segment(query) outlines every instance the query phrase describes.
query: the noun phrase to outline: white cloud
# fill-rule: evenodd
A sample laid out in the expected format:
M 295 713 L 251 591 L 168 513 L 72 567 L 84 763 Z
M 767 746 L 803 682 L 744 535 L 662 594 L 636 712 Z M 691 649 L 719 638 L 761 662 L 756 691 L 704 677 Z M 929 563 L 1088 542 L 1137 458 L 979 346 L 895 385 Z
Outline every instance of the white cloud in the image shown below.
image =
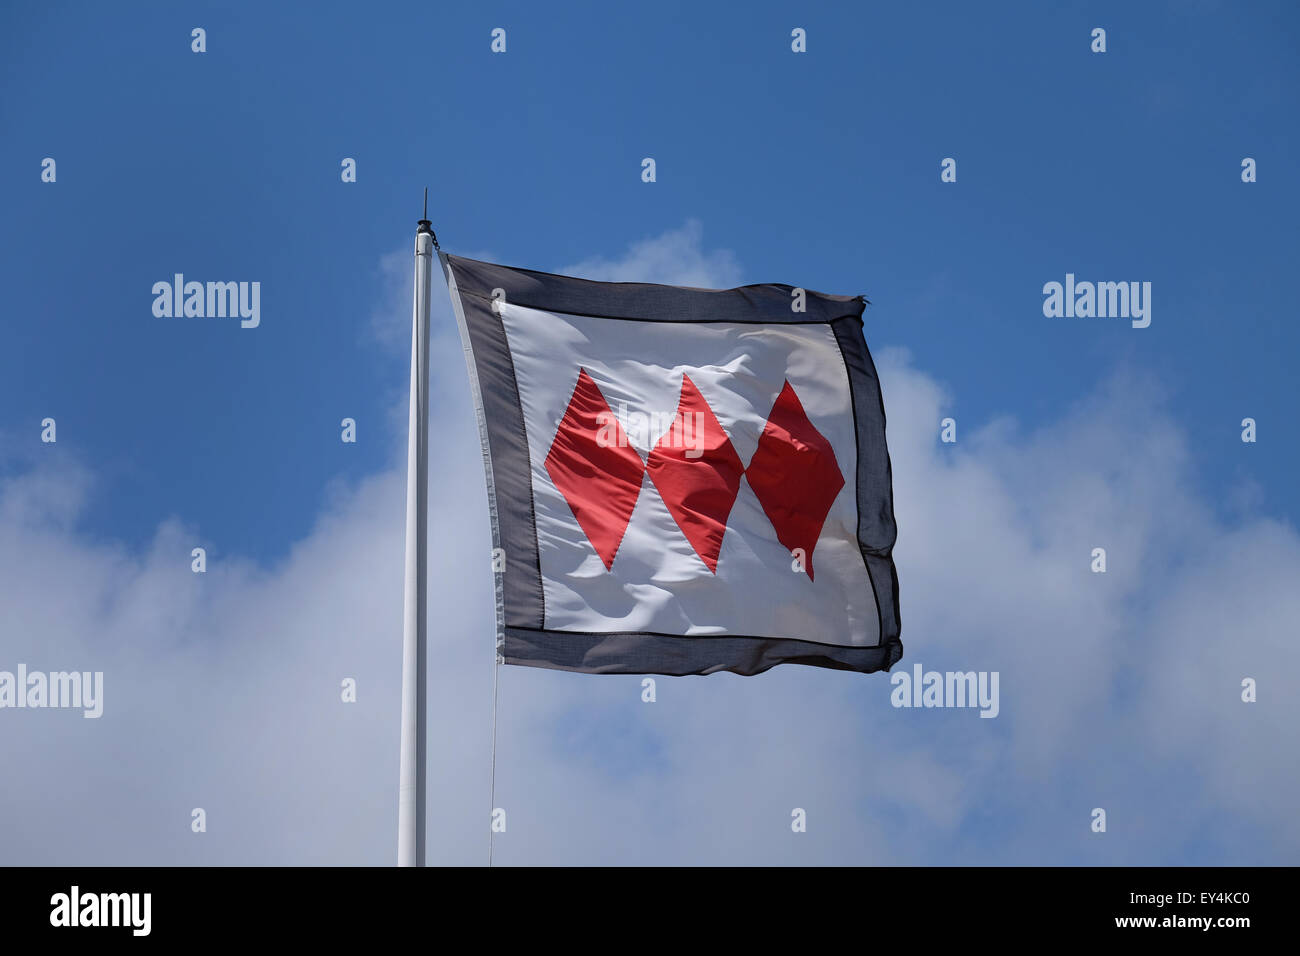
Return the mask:
M 936 441 L 948 398 L 903 352 L 878 348 L 896 485 L 905 666 L 1001 671 L 1001 716 L 890 708 L 888 678 L 788 666 L 759 677 L 658 678 L 658 703 L 641 703 L 639 677 L 595 677 L 523 668 L 502 669 L 497 804 L 507 809 L 509 830 L 497 838 L 498 863 L 664 863 L 1293 862 L 1300 844 L 1294 812 L 1300 785 L 1290 734 L 1300 715 L 1294 688 L 1300 540 L 1292 528 L 1249 513 L 1228 522 L 1199 494 L 1183 432 L 1139 373 L 1116 376 L 1062 420 L 1026 433 L 1012 422 L 962 423 L 957 446 Z M 0 711 L 0 859 L 7 863 L 391 863 L 395 847 L 405 420 L 394 415 L 394 467 L 334 496 L 310 534 L 273 568 L 223 557 L 202 577 L 188 570 L 197 530 L 167 519 L 143 554 L 90 540 L 78 530 L 91 470 L 20 470 L 0 485 L 0 668 L 104 670 L 105 715 L 98 721 L 61 711 Z M 461 351 L 449 315 L 433 358 L 437 450 L 431 499 L 430 859 L 477 864 L 486 860 L 493 623 L 486 495 Z M 704 249 L 698 223 L 634 245 L 626 256 L 571 267 L 590 276 L 724 287 L 740 281 L 734 256 Z M 396 350 L 409 341 L 409 301 L 393 292 L 392 308 Z M 1109 809 L 1109 834 L 1087 831 L 1092 806 Z M 1240 703 L 1240 677 L 1259 679 L 1260 702 Z M 1108 548 L 1108 574 L 1089 572 L 1091 547 Z M 189 832 L 190 808 L 207 809 L 209 833 Z M 339 681 L 357 678 L 358 703 L 340 703 Z M 808 833 L 790 832 L 791 808 L 808 810 Z M 390 281 L 409 287 L 407 254 Z
M 703 228 L 701 222 L 691 219 L 680 228 L 667 231 L 661 235 L 632 243 L 627 253 L 616 259 L 594 257 L 561 269 L 562 273 L 600 281 L 632 281 L 670 284 L 706 288 L 726 288 L 736 286 L 741 280 L 741 269 L 733 253 L 725 249 L 705 250 L 703 246 Z

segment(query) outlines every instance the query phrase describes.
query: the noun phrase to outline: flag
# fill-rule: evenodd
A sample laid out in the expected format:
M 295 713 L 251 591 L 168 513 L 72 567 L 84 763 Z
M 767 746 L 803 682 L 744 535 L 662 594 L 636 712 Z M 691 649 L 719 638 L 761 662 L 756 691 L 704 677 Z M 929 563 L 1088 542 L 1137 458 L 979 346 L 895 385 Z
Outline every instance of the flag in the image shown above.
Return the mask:
M 440 254 L 464 344 L 485 462 L 494 546 L 498 651 L 505 663 L 596 673 L 757 674 L 783 662 L 866 672 L 887 669 L 901 657 L 892 490 L 882 393 L 862 332 L 863 297 L 827 295 L 775 283 L 724 290 L 589 281 Z

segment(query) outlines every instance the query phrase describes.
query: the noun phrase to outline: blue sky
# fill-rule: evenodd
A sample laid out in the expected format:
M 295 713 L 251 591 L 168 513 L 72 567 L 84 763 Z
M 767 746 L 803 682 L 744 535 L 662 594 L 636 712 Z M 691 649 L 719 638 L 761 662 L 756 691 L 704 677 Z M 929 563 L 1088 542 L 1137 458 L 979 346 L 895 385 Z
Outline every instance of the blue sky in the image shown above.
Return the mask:
M 644 241 L 663 241 L 734 284 L 773 281 L 870 298 L 865 335 L 877 357 L 893 348 L 920 413 L 900 412 L 940 455 L 972 447 L 1048 539 L 1058 504 L 1031 473 L 1058 458 L 1108 481 L 1116 516 L 1145 514 L 1170 496 L 1142 486 L 1141 461 L 1168 462 L 1195 507 L 1169 516 L 1152 541 L 1177 540 L 1179 514 L 1225 535 L 1267 521 L 1289 542 L 1300 514 L 1293 487 L 1300 460 L 1294 363 L 1300 340 L 1293 309 L 1300 187 L 1289 165 L 1299 150 L 1300 12 L 1293 3 L 846 4 L 531 4 L 135 4 L 7 5 L 0 14 L 1 266 L 8 308 L 0 330 L 0 479 L 17 480 L 46 468 L 92 474 L 63 531 L 77 547 L 111 550 L 146 568 L 163 524 L 175 519 L 215 557 L 248 568 L 285 568 L 326 517 L 381 485 L 401 507 L 385 477 L 403 466 L 410 248 L 423 187 L 444 250 L 539 269 L 645 267 Z M 179 271 L 191 280 L 260 280 L 262 325 L 153 317 L 151 286 Z M 1152 323 L 1043 317 L 1041 287 L 1065 277 L 1152 283 Z M 1300 847 L 1295 829 L 1220 794 L 1209 802 L 1241 829 L 1235 851 L 1151 838 L 1141 862 L 1247 860 Z M 458 342 L 445 329 L 433 370 L 458 438 L 444 447 L 480 483 Z M 978 796 L 946 822 L 958 836 L 918 854 L 932 862 L 977 860 L 1000 824 L 973 815 Z M 1127 596 L 1163 625 L 1185 583 L 1164 581 L 1188 554 L 1153 547 L 1144 556 L 1162 592 Z M 568 727 L 589 712 L 559 703 L 551 743 L 611 756 L 621 745 Z M 905 648 L 927 649 L 913 601 L 901 567 Z M 652 769 L 673 736 L 628 734 Z M 1190 757 L 1167 755 L 1169 772 L 1203 780 L 1213 773 Z M 936 444 L 940 416 L 956 416 L 962 441 L 953 449 Z M 40 420 L 58 420 L 58 446 L 39 443 Z M 341 418 L 357 419 L 359 443 L 338 441 Z M 1241 443 L 1241 418 L 1258 420 L 1259 442 Z M 1107 53 L 1090 53 L 1090 30 L 1107 29 Z M 942 158 L 957 159 L 957 183 L 939 182 Z M 807 29 L 808 53 L 790 52 L 792 28 Z M 1258 183 L 1240 181 L 1242 157 L 1258 161 Z M 977 486 L 945 482 L 948 507 Z M 207 30 L 207 53 L 190 52 L 190 29 Z M 489 52 L 492 28 L 507 30 L 507 53 Z M 357 159 L 358 182 L 340 182 L 342 158 Z M 462 561 L 457 587 L 486 588 Z M 42 158 L 57 160 L 57 183 L 40 182 Z M 656 159 L 657 183 L 641 182 L 641 158 Z M 525 677 L 571 689 L 567 674 Z M 987 766 L 972 791 L 1000 786 Z M 813 689 L 810 675 L 774 679 Z M 885 392 L 895 448 L 895 397 Z M 1090 423 L 1103 435 L 1089 458 Z M 979 646 L 971 630 L 951 646 Z M 1053 859 L 1080 859 L 1071 843 Z
M 364 332 L 376 295 L 375 260 L 408 242 L 424 185 L 444 247 L 550 271 L 699 219 L 708 243 L 735 251 L 745 282 L 776 281 L 869 296 L 868 343 L 904 345 L 961 399 L 953 413 L 970 422 L 1008 414 L 1029 425 L 1051 419 L 1116 363 L 1130 362 L 1168 386 L 1214 490 L 1246 475 L 1261 485 L 1269 505 L 1295 518 L 1296 431 L 1290 366 L 1300 335 L 1290 315 L 1298 186 L 1285 165 L 1296 147 L 1297 11 L 1286 3 L 1249 5 L 1250 15 L 1214 5 L 1003 5 L 995 12 L 959 4 L 875 10 L 761 3 L 744 16 L 708 5 L 576 6 L 558 17 L 535 5 L 377 7 L 137 6 L 130 17 L 95 5 L 10 7 L 4 15 L 5 263 L 11 315 L 0 371 L 4 429 L 22 429 L 50 413 L 66 422 L 63 440 L 121 477 L 93 520 L 105 534 L 138 542 L 161 514 L 181 513 L 241 552 L 274 557 L 307 528 L 329 479 L 374 471 L 386 449 L 375 440 L 347 448 L 330 440 L 346 414 L 369 426 L 404 385 L 402 361 L 368 348 Z M 266 320 L 258 331 L 152 319 L 150 286 L 180 270 L 197 279 L 260 279 Z M 1152 327 L 1043 319 L 1041 285 L 1072 271 L 1082 278 L 1153 282 Z M 1262 441 L 1243 449 L 1238 422 L 1259 419 Z M 790 28 L 808 29 L 809 53 L 789 53 Z M 1090 53 L 1089 30 L 1108 27 L 1108 53 Z M 1259 161 L 1259 183 L 1240 183 L 1241 157 Z M 489 30 L 507 28 L 507 54 L 489 53 Z M 207 29 L 208 53 L 190 53 L 189 29 Z M 939 161 L 957 158 L 958 183 L 939 182 Z M 340 183 L 341 158 L 358 160 L 358 182 Z M 40 183 L 39 161 L 58 161 L 58 183 Z M 640 182 L 642 157 L 656 158 L 658 182 Z

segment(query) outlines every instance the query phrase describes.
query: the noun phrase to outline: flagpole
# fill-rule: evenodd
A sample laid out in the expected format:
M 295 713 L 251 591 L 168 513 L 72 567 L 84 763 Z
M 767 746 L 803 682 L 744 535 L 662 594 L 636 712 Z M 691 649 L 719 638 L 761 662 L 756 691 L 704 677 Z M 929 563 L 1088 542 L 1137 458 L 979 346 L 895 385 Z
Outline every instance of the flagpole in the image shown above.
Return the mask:
M 418 223 L 415 247 L 415 271 L 409 416 L 401 726 L 399 776 L 398 866 L 424 866 L 426 861 L 425 817 L 426 764 L 427 670 L 426 624 L 427 620 L 427 539 L 429 334 L 432 251 L 437 241 L 427 216 L 427 189 L 425 190 L 425 216 Z

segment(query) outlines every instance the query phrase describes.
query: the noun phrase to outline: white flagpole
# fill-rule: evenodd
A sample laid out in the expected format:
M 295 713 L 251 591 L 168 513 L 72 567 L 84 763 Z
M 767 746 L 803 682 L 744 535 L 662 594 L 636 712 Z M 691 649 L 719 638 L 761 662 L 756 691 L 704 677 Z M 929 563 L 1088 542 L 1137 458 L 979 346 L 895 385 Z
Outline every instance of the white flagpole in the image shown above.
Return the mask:
M 425 827 L 427 672 L 426 633 L 427 611 L 427 533 L 429 336 L 432 251 L 437 242 L 428 218 L 419 220 L 415 246 L 415 271 L 408 446 L 408 464 L 401 733 L 399 775 L 398 866 L 425 866 Z M 427 188 L 424 211 L 427 218 Z

